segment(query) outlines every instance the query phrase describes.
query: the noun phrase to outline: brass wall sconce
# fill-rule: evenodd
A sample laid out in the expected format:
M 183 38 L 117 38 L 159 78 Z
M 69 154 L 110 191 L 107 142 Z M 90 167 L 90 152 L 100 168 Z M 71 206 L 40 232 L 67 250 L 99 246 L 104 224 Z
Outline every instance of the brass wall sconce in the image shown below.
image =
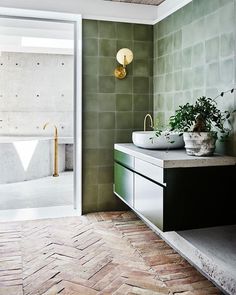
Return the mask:
M 126 66 L 132 62 L 133 58 L 133 53 L 130 49 L 126 48 L 121 48 L 117 53 L 116 57 L 117 61 L 121 64 L 121 66 L 117 66 L 114 71 L 114 73 L 115 77 L 119 79 L 123 79 L 126 77 L 127 73 Z

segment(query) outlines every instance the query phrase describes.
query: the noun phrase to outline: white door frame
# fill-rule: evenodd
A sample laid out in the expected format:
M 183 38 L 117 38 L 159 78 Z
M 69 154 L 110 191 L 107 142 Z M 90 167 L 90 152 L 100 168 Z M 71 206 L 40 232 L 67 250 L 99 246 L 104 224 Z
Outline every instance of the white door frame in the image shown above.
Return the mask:
M 74 170 L 74 208 L 76 211 L 76 215 L 82 215 L 82 19 L 81 15 L 75 14 L 34 10 L 12 8 L 0 7 L 0 17 L 14 17 L 44 20 L 72 22 L 74 25 Z

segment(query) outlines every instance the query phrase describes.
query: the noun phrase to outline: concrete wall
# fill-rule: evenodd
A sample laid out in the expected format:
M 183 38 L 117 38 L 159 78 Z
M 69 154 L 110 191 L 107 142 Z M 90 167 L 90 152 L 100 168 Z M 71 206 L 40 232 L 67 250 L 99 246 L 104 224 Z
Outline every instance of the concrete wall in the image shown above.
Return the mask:
M 192 102 L 200 96 L 205 95 L 213 97 L 224 91 L 235 87 L 235 27 L 236 23 L 235 10 L 235 0 L 226 0 L 222 1 L 216 0 L 211 1 L 197 0 L 193 1 L 164 20 L 154 26 L 154 107 L 155 117 L 157 117 L 162 125 L 166 125 L 170 116 L 178 106 L 187 102 Z M 231 110 L 236 108 L 236 99 L 234 95 L 230 94 L 218 99 L 218 106 L 223 110 L 227 109 Z M 225 152 L 236 155 L 236 128 L 234 128 L 234 137 L 225 148 Z
M 148 25 L 139 25 L 111 22 L 84 20 L 83 23 L 83 212 L 99 211 L 104 210 L 116 210 L 123 207 L 113 193 L 113 147 L 114 143 L 131 142 L 132 131 L 136 129 L 143 130 L 143 120 L 146 113 L 151 112 L 153 99 L 152 92 L 153 50 L 153 27 Z M 123 80 L 119 80 L 114 77 L 113 72 L 117 65 L 116 58 L 116 54 L 119 49 L 124 47 L 128 47 L 134 52 L 134 59 L 132 63 L 127 66 L 128 76 Z
M 42 129 L 45 122 L 49 122 L 58 126 L 60 136 L 73 136 L 73 57 L 69 55 L 63 55 L 11 53 L 7 53 L 3 52 L 0 57 L 0 117 L 3 121 L 0 124 L 0 135 L 53 135 L 53 128 L 49 125 L 45 131 Z

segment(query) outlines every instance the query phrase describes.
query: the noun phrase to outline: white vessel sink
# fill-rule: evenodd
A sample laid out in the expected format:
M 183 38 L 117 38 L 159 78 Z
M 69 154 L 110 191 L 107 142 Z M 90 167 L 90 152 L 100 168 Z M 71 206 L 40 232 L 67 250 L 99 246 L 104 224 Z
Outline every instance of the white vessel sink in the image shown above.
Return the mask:
M 184 145 L 183 136 L 178 133 L 172 132 L 163 131 L 161 135 L 157 136 L 156 135 L 156 131 L 135 131 L 133 132 L 132 133 L 132 140 L 135 145 L 142 148 L 151 149 L 171 149 L 184 148 Z

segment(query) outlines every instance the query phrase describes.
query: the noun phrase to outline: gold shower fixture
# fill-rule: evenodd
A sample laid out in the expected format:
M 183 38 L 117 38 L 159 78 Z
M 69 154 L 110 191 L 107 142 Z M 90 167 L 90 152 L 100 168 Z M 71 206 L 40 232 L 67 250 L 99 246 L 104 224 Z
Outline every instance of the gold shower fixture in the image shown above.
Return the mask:
M 130 49 L 126 48 L 121 48 L 117 53 L 116 57 L 117 61 L 121 64 L 121 66 L 117 66 L 114 71 L 114 73 L 115 77 L 119 79 L 123 79 L 126 77 L 127 73 L 126 66 L 132 62 L 133 58 L 133 53 Z
M 58 129 L 56 125 L 54 125 L 54 170 L 53 177 L 57 177 L 59 176 L 58 169 Z M 44 124 L 43 129 L 45 130 L 46 128 L 49 124 L 49 122 L 48 122 Z

